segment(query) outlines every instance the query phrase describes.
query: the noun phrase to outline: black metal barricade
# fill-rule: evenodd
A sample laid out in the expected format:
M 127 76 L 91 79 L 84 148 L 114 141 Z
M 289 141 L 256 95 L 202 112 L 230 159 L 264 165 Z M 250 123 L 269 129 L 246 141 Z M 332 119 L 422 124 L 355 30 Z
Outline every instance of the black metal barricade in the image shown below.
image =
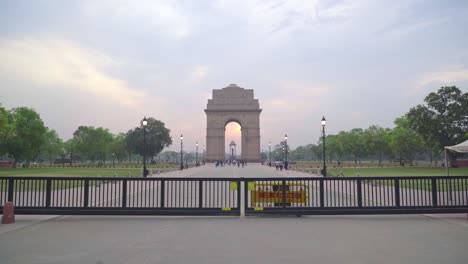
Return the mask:
M 245 215 L 272 214 L 310 215 L 353 214 L 408 214 L 431 213 L 468 213 L 468 177 L 464 176 L 440 177 L 425 176 L 423 177 L 334 177 L 324 178 L 320 177 L 310 178 L 253 178 L 245 179 L 244 191 Z
M 95 215 L 240 215 L 240 179 L 218 178 L 113 178 L 101 177 L 97 178 L 79 177 L 2 177 L 0 181 L 0 205 L 3 206 L 5 202 L 10 201 L 14 203 L 16 214 L 26 214 Z
M 0 177 L 0 207 L 8 201 L 13 201 L 16 214 L 47 214 L 70 215 L 88 214 L 105 215 L 241 215 L 241 198 L 243 198 L 245 215 L 274 214 L 308 215 L 319 214 L 407 214 L 430 213 L 468 213 L 468 176 L 437 177 L 425 176 L 421 177 L 344 177 L 324 178 L 320 177 L 248 178 L 170 178 L 50 177 Z

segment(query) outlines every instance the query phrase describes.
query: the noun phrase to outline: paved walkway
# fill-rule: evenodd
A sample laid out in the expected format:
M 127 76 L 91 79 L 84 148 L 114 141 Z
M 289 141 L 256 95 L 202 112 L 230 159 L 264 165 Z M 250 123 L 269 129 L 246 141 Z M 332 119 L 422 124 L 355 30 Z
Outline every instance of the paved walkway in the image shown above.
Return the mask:
M 413 264 L 424 263 L 468 263 L 468 222 L 464 214 L 458 215 L 419 215 L 351 216 L 304 216 L 300 218 L 286 216 L 276 217 L 182 217 L 92 216 L 17 216 L 17 223 L 10 225 L 0 225 L 0 264 L 18 263 L 195 263 L 206 264 L 215 263 L 282 263 L 360 263 L 409 263 Z M 216 168 L 212 165 L 161 175 L 179 177 L 249 177 L 300 176 L 311 175 L 288 171 L 277 171 L 273 168 L 252 164 L 242 168 L 228 166 Z

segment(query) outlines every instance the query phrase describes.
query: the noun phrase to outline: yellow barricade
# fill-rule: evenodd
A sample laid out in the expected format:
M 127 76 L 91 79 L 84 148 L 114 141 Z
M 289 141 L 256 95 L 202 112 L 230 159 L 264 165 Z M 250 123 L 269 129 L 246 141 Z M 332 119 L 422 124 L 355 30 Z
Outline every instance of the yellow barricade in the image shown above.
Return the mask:
M 271 203 L 275 206 L 282 206 L 283 200 L 283 187 L 282 183 L 255 183 L 255 188 L 249 188 L 251 191 L 251 206 L 255 207 L 256 203 L 267 204 Z M 286 204 L 300 203 L 301 204 L 307 205 L 308 197 L 308 186 L 302 183 L 289 182 L 285 184 L 286 190 Z

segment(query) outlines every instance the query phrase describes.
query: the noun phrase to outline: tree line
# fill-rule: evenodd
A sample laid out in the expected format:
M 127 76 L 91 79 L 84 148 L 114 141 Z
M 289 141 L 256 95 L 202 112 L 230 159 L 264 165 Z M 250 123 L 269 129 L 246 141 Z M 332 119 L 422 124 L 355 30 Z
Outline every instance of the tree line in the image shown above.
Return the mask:
M 143 130 L 141 126 L 131 129 L 126 133 L 113 134 L 107 128 L 88 126 L 79 126 L 75 131 L 72 138 L 65 141 L 60 138 L 55 130 L 46 127 L 40 116 L 34 109 L 26 107 L 19 107 L 8 110 L 0 105 L 0 157 L 10 157 L 16 162 L 48 161 L 50 163 L 56 162 L 58 157 L 61 163 L 67 161 L 72 165 L 72 161 L 87 161 L 104 163 L 108 160 L 113 160 L 120 162 L 126 160 L 131 161 L 133 156 L 142 157 L 145 149 L 147 159 L 151 160 L 165 148 L 173 144 L 170 135 L 170 130 L 166 128 L 164 123 L 151 117 L 147 119 L 148 123 L 146 127 L 146 149 L 143 143 Z
M 440 158 L 444 146 L 455 145 L 468 139 L 468 93 L 463 93 L 457 86 L 443 87 L 425 97 L 424 103 L 411 108 L 404 116 L 394 119 L 395 128 L 385 128 L 375 125 L 365 128 L 358 128 L 325 136 L 326 156 L 329 161 L 338 160 L 350 160 L 356 163 L 366 160 L 377 160 L 380 164 L 384 160 L 395 160 L 412 163 L 416 159 L 426 159 L 432 161 L 436 158 Z M 140 159 L 144 152 L 142 126 L 137 126 L 125 133 L 113 134 L 107 128 L 88 126 L 78 126 L 71 139 L 64 141 L 59 137 L 56 131 L 45 126 L 39 114 L 33 108 L 21 107 L 8 110 L 0 105 L 0 157 L 9 156 L 17 162 L 48 161 L 52 163 L 59 157 L 61 162 L 86 161 L 105 163 L 108 159 L 120 162 L 127 160 Z M 160 153 L 159 159 L 169 161 L 180 162 L 179 153 L 171 151 L 160 152 L 172 144 L 170 130 L 166 128 L 164 122 L 149 117 L 146 129 L 146 157 L 151 160 Z M 288 147 L 288 160 L 320 160 L 322 156 L 322 138 L 317 143 L 300 146 L 293 150 Z M 272 147 L 272 160 L 285 160 L 285 141 Z M 195 153 L 185 153 L 184 159 L 195 159 Z M 261 154 L 264 160 L 268 160 L 268 148 Z M 202 160 L 201 151 L 197 159 Z
M 328 161 L 345 160 L 360 163 L 363 159 L 378 161 L 380 165 L 384 160 L 395 160 L 404 165 L 405 162 L 413 163 L 415 159 L 429 160 L 432 164 L 435 158 L 442 159 L 444 146 L 456 145 L 468 139 L 468 93 L 464 93 L 458 88 L 454 86 L 449 87 L 442 87 L 436 92 L 432 92 L 425 97 L 424 103 L 411 108 L 404 116 L 394 119 L 395 128 L 384 128 L 377 125 L 373 125 L 365 129 L 355 128 L 349 131 L 341 131 L 336 134 L 326 135 L 325 139 L 326 157 Z M 323 153 L 322 137 L 317 143 L 300 146 L 293 150 L 288 150 L 288 160 L 321 160 Z M 273 160 L 285 160 L 284 140 L 273 147 L 271 155 Z M 267 151 L 262 153 L 263 159 L 269 159 Z M 455 159 L 457 155 L 451 155 L 451 159 Z

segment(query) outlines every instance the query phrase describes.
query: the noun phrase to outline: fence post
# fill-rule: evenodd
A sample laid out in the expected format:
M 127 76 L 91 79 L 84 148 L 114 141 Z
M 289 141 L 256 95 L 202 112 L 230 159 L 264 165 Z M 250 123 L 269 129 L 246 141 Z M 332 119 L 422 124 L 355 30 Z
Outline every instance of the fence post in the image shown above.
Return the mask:
M 198 200 L 199 204 L 199 208 L 203 208 L 203 181 L 201 180 L 199 180 L 199 202 Z
M 319 180 L 319 186 L 320 190 L 319 188 L 320 196 L 320 207 L 324 207 L 325 206 L 324 199 L 324 179 L 322 178 L 320 179 Z
M 52 185 L 52 179 L 46 179 L 46 207 L 50 207 L 51 203 L 51 199 Z
M 246 210 L 250 207 L 248 207 L 248 184 L 249 182 L 247 178 L 244 182 L 244 211 L 248 211 Z
M 431 182 L 432 188 L 431 186 L 432 194 L 432 202 L 433 206 L 438 206 L 438 202 L 437 189 L 436 178 L 433 178 L 432 177 Z
M 162 180 L 161 183 L 161 197 L 160 201 L 161 201 L 160 207 L 163 208 L 165 207 L 165 180 Z
M 122 208 L 126 208 L 127 204 L 127 186 L 128 180 L 126 179 L 125 178 L 122 182 Z
M 12 178 L 10 178 L 8 182 L 8 197 L 7 202 L 13 202 L 14 192 L 14 179 Z
M 84 206 L 85 208 L 89 206 L 89 179 L 85 179 L 84 182 L 85 180 L 84 191 Z
M 282 180 L 282 207 L 283 209 L 286 208 L 286 181 L 284 180 Z
M 239 179 L 238 181 L 237 192 L 237 205 L 239 210 L 241 210 L 241 185 L 243 181 L 243 179 Z M 242 215 L 242 212 L 241 213 Z
M 357 181 L 357 191 L 358 207 L 361 208 L 362 206 L 362 181 L 363 180 L 359 179 Z
M 394 179 L 394 185 L 395 189 L 394 191 L 395 201 L 395 205 L 396 207 L 400 207 L 400 184 L 399 179 Z

